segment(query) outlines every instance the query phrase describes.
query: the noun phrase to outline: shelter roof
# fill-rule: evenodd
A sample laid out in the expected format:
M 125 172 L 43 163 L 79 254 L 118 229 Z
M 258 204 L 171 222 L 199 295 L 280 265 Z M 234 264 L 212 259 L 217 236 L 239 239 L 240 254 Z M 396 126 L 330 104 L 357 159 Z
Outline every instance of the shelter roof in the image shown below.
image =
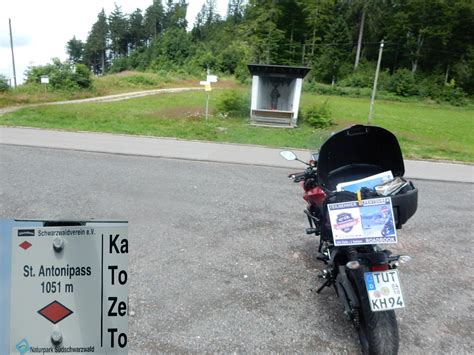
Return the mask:
M 276 65 L 251 64 L 250 64 L 248 66 L 249 71 L 252 75 L 261 76 L 288 77 L 286 78 L 304 78 L 311 69 L 311 68 L 307 67 Z

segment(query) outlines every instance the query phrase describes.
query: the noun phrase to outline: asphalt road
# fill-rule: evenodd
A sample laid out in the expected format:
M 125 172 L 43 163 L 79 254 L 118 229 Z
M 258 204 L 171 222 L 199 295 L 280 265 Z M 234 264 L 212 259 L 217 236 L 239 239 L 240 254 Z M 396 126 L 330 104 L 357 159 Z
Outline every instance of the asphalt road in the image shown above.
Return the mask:
M 305 222 L 300 187 L 286 179 L 287 169 L 116 155 L 0 145 L 0 216 L 22 218 L 74 218 L 125 219 L 129 220 L 130 258 L 130 300 L 132 313 L 129 332 L 131 353 L 184 352 L 228 353 L 237 352 L 357 353 L 359 348 L 355 331 L 345 319 L 332 291 L 327 289 L 320 295 L 315 295 L 316 277 L 321 265 L 314 260 L 315 241 L 304 234 Z M 415 259 L 401 270 L 401 280 L 407 309 L 397 311 L 401 337 L 400 353 L 470 353 L 474 347 L 473 266 L 473 184 L 419 181 L 420 197 L 418 213 L 399 233 L 400 243 L 393 249 L 407 251 Z

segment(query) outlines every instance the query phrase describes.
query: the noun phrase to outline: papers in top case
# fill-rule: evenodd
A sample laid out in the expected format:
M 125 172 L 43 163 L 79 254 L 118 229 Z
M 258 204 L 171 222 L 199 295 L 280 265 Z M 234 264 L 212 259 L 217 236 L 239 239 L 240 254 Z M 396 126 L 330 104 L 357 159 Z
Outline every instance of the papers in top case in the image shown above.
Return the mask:
M 375 186 L 381 185 L 389 181 L 393 180 L 393 175 L 391 171 L 386 171 L 381 173 L 374 175 L 361 179 L 342 183 L 339 183 L 336 187 L 336 191 L 350 191 L 355 193 L 360 190 L 364 187 L 371 189 L 375 189 Z

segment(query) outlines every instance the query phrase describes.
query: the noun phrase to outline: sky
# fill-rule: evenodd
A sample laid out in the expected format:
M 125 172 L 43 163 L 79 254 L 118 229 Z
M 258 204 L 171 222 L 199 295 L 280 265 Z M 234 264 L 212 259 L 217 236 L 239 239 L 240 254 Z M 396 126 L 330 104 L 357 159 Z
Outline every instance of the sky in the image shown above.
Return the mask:
M 85 41 L 90 30 L 97 18 L 97 14 L 104 8 L 106 15 L 110 14 L 114 8 L 114 3 L 121 7 L 123 13 L 129 14 L 139 7 L 143 12 L 154 0 L 84 0 L 80 2 L 71 0 L 1 0 L 0 5 L 0 73 L 9 78 L 13 78 L 13 69 L 9 33 L 9 17 L 11 21 L 17 82 L 19 85 L 23 80 L 25 70 L 32 65 L 43 65 L 51 62 L 51 58 L 58 57 L 62 60 L 68 59 L 65 50 L 66 43 L 74 36 L 80 40 Z M 196 16 L 205 0 L 188 0 L 188 6 L 187 19 L 190 26 L 194 23 Z M 216 1 L 220 14 L 224 16 L 227 9 L 227 0 Z

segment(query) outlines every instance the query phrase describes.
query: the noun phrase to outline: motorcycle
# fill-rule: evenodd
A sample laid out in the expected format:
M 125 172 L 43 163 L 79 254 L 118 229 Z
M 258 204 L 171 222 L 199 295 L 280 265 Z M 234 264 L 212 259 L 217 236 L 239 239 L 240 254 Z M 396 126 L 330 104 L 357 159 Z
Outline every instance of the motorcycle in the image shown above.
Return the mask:
M 398 267 L 412 259 L 407 255 L 395 255 L 383 245 L 396 242 L 396 231 L 414 215 L 417 208 L 418 192 L 413 183 L 404 179 L 404 162 L 398 141 L 392 133 L 382 128 L 373 126 L 356 125 L 334 134 L 323 143 L 317 154 L 313 154 L 309 163 L 302 161 L 293 152 L 285 151 L 280 153 L 286 160 L 297 160 L 306 164 L 307 168 L 302 172 L 288 175 L 295 182 L 300 183 L 304 190 L 303 198 L 307 203 L 305 212 L 309 225 L 305 232 L 319 237 L 319 246 L 316 258 L 325 264 L 319 275 L 323 282 L 316 292 L 320 293 L 324 288 L 332 286 L 343 307 L 345 315 L 354 325 L 358 332 L 361 347 L 363 354 L 397 354 L 399 346 L 398 325 L 394 309 L 405 307 L 398 274 Z

